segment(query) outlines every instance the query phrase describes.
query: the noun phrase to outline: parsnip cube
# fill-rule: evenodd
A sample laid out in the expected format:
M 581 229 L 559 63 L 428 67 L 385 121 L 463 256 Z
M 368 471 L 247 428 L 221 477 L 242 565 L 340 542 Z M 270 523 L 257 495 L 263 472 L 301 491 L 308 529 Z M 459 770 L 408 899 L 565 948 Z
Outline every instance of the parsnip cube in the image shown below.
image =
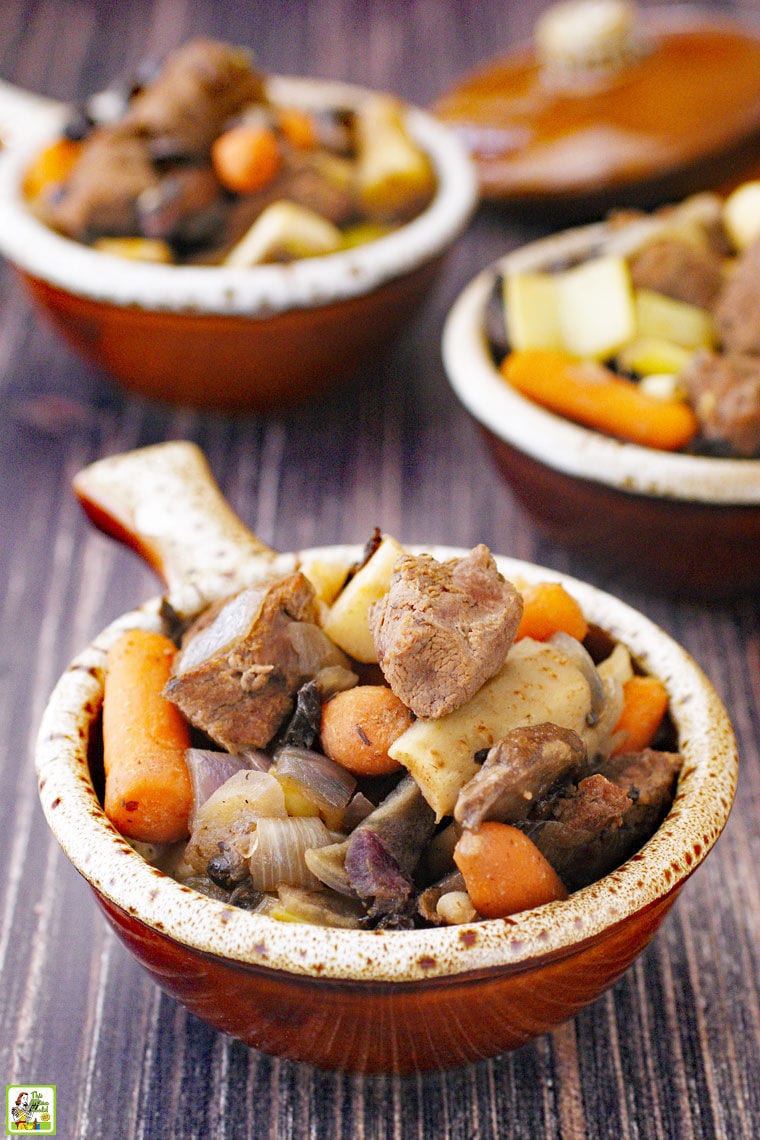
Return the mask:
M 636 319 L 630 275 L 625 258 L 605 254 L 566 271 L 558 277 L 559 299 L 559 319 L 564 349 L 574 355 L 601 360 L 608 358 L 636 334 Z
M 511 648 L 503 668 L 466 703 L 451 713 L 437 719 L 420 718 L 392 744 L 388 754 L 409 770 L 438 819 L 452 813 L 460 790 L 479 768 L 473 757 L 476 752 L 491 746 L 513 728 L 548 721 L 574 730 L 585 740 L 589 740 L 587 717 L 591 704 L 589 685 L 576 663 L 552 645 L 524 637 Z
M 323 255 L 336 251 L 342 246 L 342 235 L 338 228 L 314 211 L 285 200 L 273 203 L 262 212 L 244 236 L 228 254 L 223 265 L 245 268 L 282 258 L 295 259 Z
M 165 241 L 158 239 L 150 239 L 138 237 L 115 237 L 98 239 L 94 244 L 94 248 L 102 252 L 134 261 L 142 261 L 163 264 L 171 264 L 174 259 L 171 249 Z
M 304 575 L 311 583 L 314 588 L 318 600 L 328 605 L 332 604 L 346 579 L 349 567 L 342 561 L 331 561 L 324 558 L 312 555 L 307 555 L 302 559 L 299 567 Z
M 540 272 L 526 272 L 507 275 L 504 280 L 503 292 L 505 308 L 507 337 L 511 348 L 518 351 L 523 350 L 544 349 L 555 350 L 564 348 L 559 318 L 559 302 L 558 275 Z
M 726 199 L 723 210 L 723 221 L 730 238 L 737 251 L 744 251 L 760 234 L 760 181 L 753 180 L 744 183 L 735 189 Z
M 685 369 L 692 357 L 692 351 L 672 341 L 657 337 L 636 337 L 633 341 L 623 346 L 617 356 L 618 366 L 625 371 L 633 372 L 641 376 L 648 376 L 654 374 L 678 374 Z
M 351 579 L 337 597 L 323 622 L 323 628 L 329 637 L 342 649 L 357 661 L 364 663 L 377 662 L 377 656 L 368 620 L 368 608 L 388 591 L 393 567 L 405 553 L 403 548 L 393 537 L 385 536 L 369 560 Z
M 647 289 L 638 289 L 635 293 L 635 306 L 638 337 L 666 340 L 687 349 L 710 348 L 715 344 L 715 332 L 713 320 L 709 312 L 701 308 Z
M 376 95 L 363 102 L 356 117 L 357 165 L 357 181 L 359 193 L 365 209 L 371 217 L 380 220 L 398 215 L 411 216 L 434 191 L 435 179 L 432 166 L 425 152 L 413 141 L 405 125 L 403 106 L 397 99 L 386 95 Z

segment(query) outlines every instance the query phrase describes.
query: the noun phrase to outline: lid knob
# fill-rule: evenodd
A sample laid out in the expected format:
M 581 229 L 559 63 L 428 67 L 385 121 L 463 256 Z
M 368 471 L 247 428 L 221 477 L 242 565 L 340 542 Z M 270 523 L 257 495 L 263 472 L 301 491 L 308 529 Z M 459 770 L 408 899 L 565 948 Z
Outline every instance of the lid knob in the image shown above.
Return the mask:
M 535 47 L 539 62 L 552 70 L 573 72 L 617 68 L 627 63 L 639 50 L 636 6 L 626 0 L 562 0 L 546 11 L 537 22 L 535 30 Z

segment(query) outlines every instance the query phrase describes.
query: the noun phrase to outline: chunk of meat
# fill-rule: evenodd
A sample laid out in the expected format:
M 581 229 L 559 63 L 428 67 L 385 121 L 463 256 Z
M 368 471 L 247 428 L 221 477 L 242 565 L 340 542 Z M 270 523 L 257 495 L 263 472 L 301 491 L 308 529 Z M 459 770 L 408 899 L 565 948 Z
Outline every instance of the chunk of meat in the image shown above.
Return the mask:
M 649 241 L 632 255 L 629 264 L 634 287 L 648 289 L 701 308 L 711 309 L 723 284 L 722 261 L 716 250 L 673 237 L 663 237 Z
M 65 187 L 54 187 L 38 201 L 35 208 L 47 224 L 75 240 L 87 242 L 104 235 L 125 236 L 139 232 L 137 201 L 142 192 L 156 188 L 159 180 L 143 140 L 121 125 L 100 127 L 90 137 L 84 146 Z
M 666 752 L 648 748 L 638 753 L 622 753 L 608 759 L 601 770 L 612 783 L 626 791 L 633 805 L 625 814 L 625 827 L 643 837 L 638 845 L 654 831 L 664 817 L 673 799 L 677 777 L 683 764 L 681 753 Z
M 733 270 L 716 301 L 714 315 L 719 339 L 726 352 L 760 354 L 760 238 L 754 241 L 739 257 Z
M 405 556 L 394 568 L 388 593 L 370 608 L 369 621 L 381 669 L 392 690 L 419 717 L 441 717 L 465 703 L 502 666 L 515 635 L 522 612 L 522 596 L 499 572 L 487 547 L 480 544 L 465 557 L 440 563 L 429 555 Z
M 676 779 L 682 763 L 680 754 L 647 749 L 639 753 L 616 756 L 607 761 L 601 771 L 586 778 L 562 795 L 541 805 L 541 821 L 524 828 L 571 891 L 578 889 L 610 872 L 643 845 L 663 819 L 672 801 Z
M 248 589 L 205 614 L 188 630 L 165 694 L 179 707 L 188 720 L 232 753 L 265 746 L 293 708 L 295 694 L 303 679 L 298 653 L 287 633 L 292 622 L 317 622 L 317 607 L 313 587 L 299 571 L 273 582 Z
M 526 818 L 537 803 L 545 798 L 553 786 L 563 779 L 577 781 L 588 766 L 586 745 L 574 731 L 549 723 L 517 727 L 490 749 L 480 770 L 460 791 L 453 816 L 464 828 L 477 829 L 485 819 L 511 823 Z
M 151 155 L 160 160 L 204 156 L 228 120 L 242 111 L 247 105 L 264 99 L 263 77 L 254 69 L 249 53 L 243 49 L 209 39 L 198 38 L 190 41 L 169 56 L 157 78 L 134 97 L 125 116 L 125 123 L 147 142 Z
M 743 457 L 752 457 L 760 454 L 760 356 L 738 353 L 719 354 L 703 351 L 696 354 L 680 378 L 688 391 L 688 398 L 700 422 L 701 432 L 705 439 L 724 446 L 734 454 Z

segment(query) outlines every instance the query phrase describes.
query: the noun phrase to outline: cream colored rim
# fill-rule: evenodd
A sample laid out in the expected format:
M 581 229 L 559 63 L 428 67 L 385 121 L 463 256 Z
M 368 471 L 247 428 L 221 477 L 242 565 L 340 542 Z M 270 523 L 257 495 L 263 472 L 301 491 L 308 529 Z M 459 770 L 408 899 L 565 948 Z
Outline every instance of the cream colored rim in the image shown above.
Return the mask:
M 409 932 L 374 932 L 338 930 L 282 923 L 232 908 L 189 890 L 154 870 L 123 841 L 107 821 L 94 796 L 87 768 L 87 737 L 102 700 L 101 675 L 105 649 L 124 627 L 157 625 L 157 599 L 109 626 L 72 664 L 56 686 L 43 717 L 35 754 L 42 806 L 53 833 L 75 867 L 103 897 L 156 930 L 193 949 L 236 961 L 303 976 L 389 983 L 449 977 L 473 971 L 524 967 L 536 958 L 565 954 L 671 893 L 704 858 L 726 823 L 738 778 L 736 748 L 729 718 L 715 691 L 690 656 L 658 627 L 623 603 L 589 585 L 527 563 L 504 558 L 497 561 L 506 577 L 532 580 L 552 578 L 567 583 L 589 618 L 628 645 L 644 668 L 660 676 L 667 687 L 685 761 L 677 799 L 666 821 L 637 858 L 569 899 L 506 920 L 488 921 L 470 926 Z M 348 562 L 359 556 L 360 548 L 335 547 L 318 550 L 319 558 Z M 451 557 L 464 552 L 432 546 L 435 557 Z
M 563 232 L 530 244 L 506 255 L 478 274 L 459 295 L 446 320 L 442 340 L 444 367 L 455 394 L 475 419 L 498 438 L 549 467 L 563 473 L 632 493 L 707 504 L 760 505 L 760 460 L 716 458 L 665 452 L 617 441 L 545 411 L 516 392 L 502 380 L 492 357 L 485 334 L 484 314 L 497 275 L 520 269 L 538 269 L 570 257 L 582 256 L 601 246 L 610 231 L 604 222 Z
M 320 306 L 364 294 L 423 265 L 446 249 L 466 225 L 478 199 L 474 167 L 455 135 L 425 111 L 409 107 L 408 124 L 415 139 L 429 155 L 437 172 L 439 190 L 430 206 L 414 220 L 393 233 L 351 250 L 283 265 L 258 266 L 252 269 L 151 265 L 103 254 L 54 233 L 38 222 L 27 209 L 20 194 L 21 177 L 29 161 L 47 138 L 35 131 L 26 142 L 15 141 L 0 157 L 0 252 L 21 269 L 71 293 L 97 301 L 155 311 L 233 315 L 261 318 L 288 310 Z M 273 76 L 267 86 L 275 101 L 310 107 L 359 105 L 369 92 L 361 88 L 336 82 Z M 53 115 L 47 139 L 54 137 L 57 125 Z

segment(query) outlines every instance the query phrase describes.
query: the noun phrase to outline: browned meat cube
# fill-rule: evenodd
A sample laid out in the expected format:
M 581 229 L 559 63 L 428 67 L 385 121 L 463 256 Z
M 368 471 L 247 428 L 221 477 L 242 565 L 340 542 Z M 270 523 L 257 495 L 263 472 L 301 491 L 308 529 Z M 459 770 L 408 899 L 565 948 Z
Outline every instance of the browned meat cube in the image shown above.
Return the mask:
M 670 806 L 682 760 L 679 754 L 646 749 L 642 753 L 621 755 L 606 762 L 602 771 L 584 779 L 565 794 L 543 805 L 541 821 L 527 827 L 528 833 L 556 871 L 569 890 L 575 890 L 607 874 L 642 846 L 656 829 Z
M 738 353 L 717 354 L 705 351 L 697 353 L 681 377 L 700 423 L 701 432 L 705 439 L 726 445 L 726 449 L 741 457 L 752 457 L 760 454 L 760 356 Z
M 586 745 L 575 732 L 549 723 L 517 727 L 491 748 L 480 770 L 460 791 L 454 814 L 456 820 L 465 828 L 477 829 L 484 820 L 515 822 L 528 816 L 536 805 L 560 779 L 579 779 L 587 765 Z
M 739 258 L 731 275 L 717 299 L 714 313 L 719 339 L 726 352 L 760 354 L 760 239 L 756 239 Z
M 500 573 L 487 547 L 481 544 L 463 558 L 440 562 L 428 555 L 403 557 L 395 566 L 388 593 L 370 609 L 370 624 L 381 669 L 394 692 L 419 717 L 439 717 L 462 705 L 500 668 L 513 641 L 522 613 L 522 596 Z
M 104 235 L 127 236 L 138 234 L 137 198 L 145 191 L 158 186 L 158 178 L 143 140 L 123 126 L 104 126 L 95 131 L 87 141 L 64 188 L 53 188 L 53 195 L 37 203 L 38 211 L 46 223 L 75 240 L 87 242 Z
M 723 282 L 721 258 L 715 250 L 674 238 L 658 238 L 647 243 L 630 258 L 631 277 L 635 287 L 648 289 L 687 303 L 706 309 L 712 308 Z
M 230 118 L 238 114 L 249 104 L 264 99 L 262 76 L 252 67 L 248 53 L 244 49 L 207 39 L 194 39 L 169 56 L 158 78 L 142 90 L 132 101 L 125 120 L 137 132 L 146 138 L 152 157 L 162 159 L 206 155 L 211 144 Z
M 317 612 L 313 587 L 299 571 L 276 581 L 244 590 L 209 614 L 205 614 L 188 630 L 175 665 L 175 675 L 167 686 L 166 694 L 181 710 L 188 720 L 233 754 L 266 745 L 291 710 L 295 693 L 303 678 L 298 655 L 287 633 L 293 622 L 316 622 Z

